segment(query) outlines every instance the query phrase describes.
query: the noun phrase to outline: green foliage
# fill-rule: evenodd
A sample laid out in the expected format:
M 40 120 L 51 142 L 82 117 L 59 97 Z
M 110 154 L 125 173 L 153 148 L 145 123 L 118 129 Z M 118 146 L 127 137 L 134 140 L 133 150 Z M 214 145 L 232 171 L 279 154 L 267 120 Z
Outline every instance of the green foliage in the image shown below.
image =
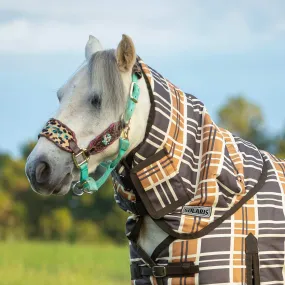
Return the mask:
M 108 236 L 112 237 L 112 240 L 117 243 L 122 244 L 126 242 L 125 230 L 125 225 L 127 218 L 129 214 L 123 211 L 117 206 L 113 209 L 113 211 L 108 213 L 104 220 L 100 223 L 102 228 L 104 228 L 105 232 Z
M 0 239 L 23 239 L 24 237 L 48 240 L 60 240 L 86 242 L 103 242 L 110 241 L 117 242 L 117 240 L 126 242 L 124 235 L 124 224 L 126 219 L 124 214 L 114 217 L 116 228 L 111 231 L 105 228 L 105 220 L 108 220 L 108 225 L 112 226 L 110 222 L 112 214 L 117 207 L 113 198 L 113 189 L 111 179 L 104 185 L 96 195 L 85 195 L 79 199 L 71 196 L 71 194 L 64 197 L 43 197 L 33 192 L 30 187 L 24 171 L 25 161 L 35 144 L 34 142 L 29 142 L 22 147 L 22 159 L 14 159 L 8 155 L 4 154 L 0 154 Z
M 36 143 L 37 142 L 31 141 L 25 144 L 21 147 L 21 152 L 23 159 L 25 159 L 26 160 L 33 149 L 35 147 Z
M 0 186 L 2 189 L 6 189 L 10 191 L 17 192 L 25 191 L 25 190 L 29 189 L 29 184 L 25 175 L 25 161 L 22 159 L 16 160 L 7 155 L 0 155 Z
M 4 192 L 0 192 L 0 239 L 6 240 L 17 239 L 24 239 L 26 235 L 26 208 L 21 202 L 17 201 L 13 201 L 12 197 L 9 193 L 2 191 Z
M 48 216 L 44 216 L 40 217 L 39 222 L 41 233 L 44 239 L 50 239 L 52 238 L 62 240 L 68 240 L 72 231 L 73 221 L 70 211 L 66 208 L 58 208 L 60 209 L 56 209 Z
M 21 148 L 23 156 L 21 159 L 14 159 L 8 155 L 0 153 L 0 239 L 22 239 L 26 237 L 30 239 L 59 240 L 64 240 L 74 242 L 110 242 L 127 243 L 124 232 L 126 214 L 122 211 L 120 211 L 114 201 L 112 184 L 110 179 L 100 190 L 99 192 L 93 195 L 84 195 L 79 198 L 72 197 L 71 193 L 64 197 L 46 197 L 38 195 L 31 190 L 24 171 L 25 161 L 35 144 L 34 142 L 29 142 Z M 110 230 L 106 227 L 114 227 Z
M 237 96 L 230 97 L 225 105 L 220 108 L 218 112 L 219 124 L 223 125 L 227 129 L 228 129 L 235 133 L 239 136 L 246 138 L 250 137 L 253 129 L 257 128 L 258 129 L 262 127 L 263 123 L 263 116 L 260 108 L 256 105 L 248 101 L 241 95 L 235 95 Z
M 90 221 L 86 220 L 88 221 L 78 221 L 75 226 L 74 231 L 74 236 L 76 241 L 82 243 L 94 243 L 94 242 L 102 244 L 103 243 L 110 243 L 111 239 L 104 235 L 103 230 L 99 228 L 99 226 L 94 222 Z
M 61 208 L 53 211 L 53 213 L 51 215 L 52 224 L 52 228 L 54 231 L 57 237 L 62 240 L 66 240 L 69 235 L 71 231 L 73 222 L 71 214 L 69 210 L 65 208 Z
M 285 159 L 285 132 L 283 132 L 283 133 L 277 136 L 276 139 L 276 153 L 277 157 L 279 157 L 283 159 Z
M 41 232 L 42 238 L 46 240 L 48 240 L 52 239 L 53 235 L 53 230 L 52 219 L 50 217 L 46 216 L 43 216 L 39 218 L 39 225 Z
M 272 150 L 271 146 L 273 142 L 267 137 L 265 136 L 264 121 L 263 115 L 261 110 L 259 106 L 249 101 L 244 97 L 240 93 L 231 97 L 227 100 L 226 104 L 222 106 L 218 111 L 218 125 L 230 131 L 234 134 L 242 138 L 255 144 L 258 148 L 263 149 Z

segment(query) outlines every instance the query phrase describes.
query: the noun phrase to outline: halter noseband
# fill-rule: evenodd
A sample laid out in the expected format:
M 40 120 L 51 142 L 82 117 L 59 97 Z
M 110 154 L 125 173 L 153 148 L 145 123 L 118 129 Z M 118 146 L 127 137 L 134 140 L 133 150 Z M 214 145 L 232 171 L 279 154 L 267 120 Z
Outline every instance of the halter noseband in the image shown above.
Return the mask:
M 67 126 L 58 120 L 53 118 L 49 120 L 39 135 L 39 137 L 45 137 L 61 149 L 72 154 L 74 163 L 80 171 L 80 181 L 75 183 L 72 189 L 74 194 L 80 196 L 85 192 L 88 193 L 92 193 L 100 188 L 105 182 L 127 151 L 130 145 L 128 135 L 130 126 L 130 121 L 140 94 L 140 90 L 137 82 L 140 77 L 140 73 L 136 72 L 132 74 L 132 82 L 125 112 L 122 117 L 121 121 L 112 124 L 98 136 L 89 143 L 87 149 L 82 149 L 78 146 L 75 133 Z M 90 156 L 101 152 L 117 140 L 119 138 L 119 148 L 117 156 L 114 160 L 111 160 L 100 163 L 100 166 L 105 168 L 105 172 L 100 178 L 96 180 L 89 176 L 88 169 L 88 161 Z

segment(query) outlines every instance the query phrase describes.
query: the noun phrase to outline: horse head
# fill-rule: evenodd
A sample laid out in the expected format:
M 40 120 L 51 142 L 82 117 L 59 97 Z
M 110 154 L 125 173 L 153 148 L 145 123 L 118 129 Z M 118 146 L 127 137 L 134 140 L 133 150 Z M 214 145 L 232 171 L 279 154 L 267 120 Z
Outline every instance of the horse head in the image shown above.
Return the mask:
M 105 134 L 100 139 L 105 147 L 89 157 L 88 168 L 89 173 L 93 173 L 101 162 L 116 159 L 119 147 L 119 136 L 115 137 L 113 141 L 111 135 L 105 131 L 117 122 L 121 122 L 124 115 L 130 94 L 133 70 L 136 63 L 136 54 L 134 44 L 130 37 L 123 35 L 122 39 L 116 49 L 104 50 L 99 40 L 94 37 L 90 36 L 85 48 L 85 62 L 65 84 L 58 90 L 57 95 L 59 102 L 59 107 L 54 117 L 40 137 L 35 147 L 28 158 L 26 165 L 26 174 L 34 191 L 46 195 L 54 194 L 59 195 L 64 195 L 70 190 L 72 182 L 80 180 L 80 171 L 75 165 L 72 154 L 58 144 L 65 139 L 69 139 L 68 134 L 64 134 L 67 130 L 76 142 L 76 148 L 80 150 L 86 150 L 92 141 L 101 134 Z M 144 79 L 140 78 L 137 83 L 140 90 L 140 97 L 128 126 L 129 132 L 128 136 L 129 146 L 124 156 L 143 140 L 146 128 L 150 105 L 146 83 Z M 52 134 L 56 134 L 57 145 L 51 138 Z

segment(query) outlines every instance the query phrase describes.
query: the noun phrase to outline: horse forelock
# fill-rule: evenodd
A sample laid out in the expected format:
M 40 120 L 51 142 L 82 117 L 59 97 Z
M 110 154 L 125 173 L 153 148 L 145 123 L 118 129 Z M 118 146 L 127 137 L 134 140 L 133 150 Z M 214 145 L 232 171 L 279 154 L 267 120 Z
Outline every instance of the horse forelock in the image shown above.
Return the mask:
M 115 50 L 111 49 L 112 50 L 97 51 L 91 58 L 88 63 L 88 70 L 89 72 L 92 91 L 96 93 L 96 96 L 104 96 L 104 102 L 109 106 L 115 111 L 121 111 L 126 101 L 124 94 L 124 86 L 120 72 L 117 63 L 115 54 Z

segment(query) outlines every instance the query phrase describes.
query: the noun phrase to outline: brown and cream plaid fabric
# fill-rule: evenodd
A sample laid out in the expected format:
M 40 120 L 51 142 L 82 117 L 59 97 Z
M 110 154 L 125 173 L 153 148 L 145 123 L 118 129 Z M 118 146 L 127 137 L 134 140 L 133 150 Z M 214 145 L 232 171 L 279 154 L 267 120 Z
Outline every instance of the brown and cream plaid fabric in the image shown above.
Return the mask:
M 215 285 L 238 284 L 260 284 L 258 278 L 262 284 L 285 284 L 285 203 L 285 162 L 266 152 L 258 150 L 254 145 L 233 135 L 228 131 L 217 126 L 212 120 L 203 104 L 195 97 L 183 92 L 142 61 L 139 61 L 149 83 L 153 99 L 153 112 L 150 122 L 150 127 L 144 142 L 134 154 L 131 176 L 133 184 L 147 211 L 157 224 L 169 234 L 177 238 L 151 257 L 160 265 L 176 262 L 193 261 L 200 269 L 200 273 L 194 277 L 164 278 L 164 284 L 170 285 L 211 284 Z M 247 279 L 252 269 L 245 266 L 255 255 L 247 250 L 246 239 L 251 240 L 250 232 L 258 242 L 259 273 L 253 282 Z M 221 223 L 216 223 L 222 218 L 257 185 L 264 169 L 266 169 L 266 181 L 259 191 L 235 212 Z M 116 201 L 122 206 L 127 200 L 131 203 L 137 203 L 133 189 L 127 189 L 114 177 Z M 183 209 L 189 206 L 211 208 L 210 216 L 189 215 Z M 155 278 L 146 277 L 132 281 L 134 285 L 156 284 Z M 144 266 L 145 262 L 131 246 L 131 261 Z M 137 216 L 129 218 L 128 225 L 129 233 L 137 221 Z M 127 171 L 122 164 L 117 171 L 121 177 L 127 176 Z M 131 211 L 125 203 L 123 209 Z

